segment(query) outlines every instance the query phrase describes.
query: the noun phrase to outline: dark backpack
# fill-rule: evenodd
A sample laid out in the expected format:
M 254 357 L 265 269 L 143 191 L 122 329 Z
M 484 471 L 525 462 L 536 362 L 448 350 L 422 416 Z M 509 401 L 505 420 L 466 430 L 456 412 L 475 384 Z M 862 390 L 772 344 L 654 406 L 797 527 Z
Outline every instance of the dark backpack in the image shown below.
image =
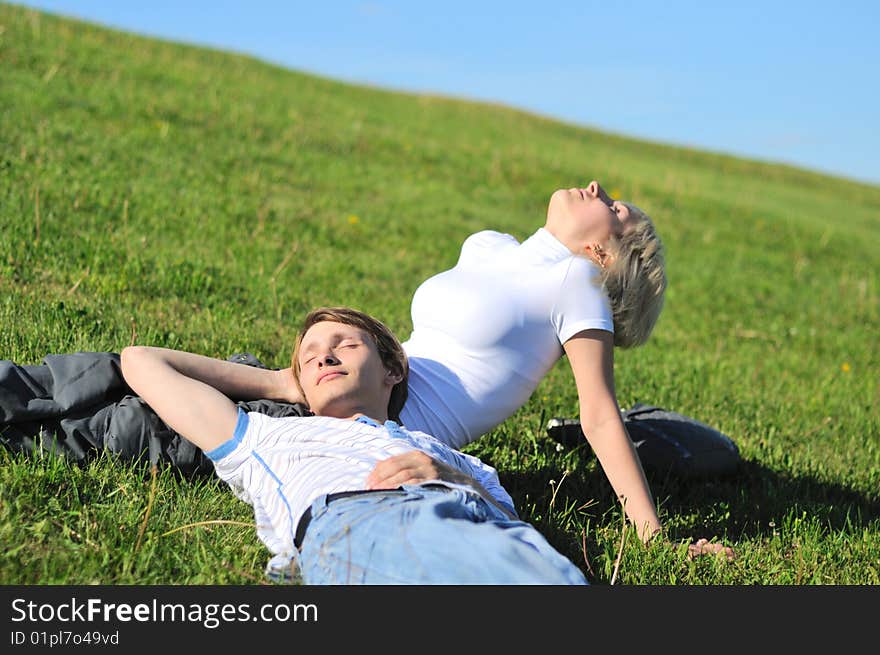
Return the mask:
M 646 472 L 663 475 L 668 474 L 682 478 L 727 475 L 736 472 L 741 461 L 738 447 L 729 437 L 718 430 L 690 417 L 651 405 L 640 403 L 622 412 L 624 424 Z M 587 442 L 577 419 L 554 418 L 548 423 L 547 432 L 550 437 L 569 448 Z

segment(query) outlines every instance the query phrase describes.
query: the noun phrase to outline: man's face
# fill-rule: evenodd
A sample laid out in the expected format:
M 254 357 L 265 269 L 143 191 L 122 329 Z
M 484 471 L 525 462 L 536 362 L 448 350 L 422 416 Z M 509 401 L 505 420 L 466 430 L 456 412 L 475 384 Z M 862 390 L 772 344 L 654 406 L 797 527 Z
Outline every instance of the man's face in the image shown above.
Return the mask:
M 391 389 L 401 378 L 390 373 L 383 364 L 374 341 L 368 333 L 358 327 L 330 321 L 323 321 L 310 327 L 303 337 L 298 354 L 300 369 L 299 381 L 310 409 L 317 415 L 350 418 L 358 414 L 365 414 L 374 418 L 386 418 Z

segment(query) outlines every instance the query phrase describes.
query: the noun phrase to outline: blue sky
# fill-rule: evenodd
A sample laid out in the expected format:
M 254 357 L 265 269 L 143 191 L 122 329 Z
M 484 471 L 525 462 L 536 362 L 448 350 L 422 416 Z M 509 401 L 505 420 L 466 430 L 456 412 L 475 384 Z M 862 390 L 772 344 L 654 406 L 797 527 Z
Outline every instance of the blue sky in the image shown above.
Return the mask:
M 497 102 L 577 124 L 654 141 L 790 164 L 880 185 L 880 73 L 880 3 L 864 1 L 815 2 L 810 0 L 716 2 L 661 0 L 527 2 L 486 0 L 427 2 L 390 0 L 321 2 L 164 0 L 136 3 L 107 0 L 38 0 L 22 4 L 134 32 L 249 54 L 286 67 L 337 79 L 393 89 Z

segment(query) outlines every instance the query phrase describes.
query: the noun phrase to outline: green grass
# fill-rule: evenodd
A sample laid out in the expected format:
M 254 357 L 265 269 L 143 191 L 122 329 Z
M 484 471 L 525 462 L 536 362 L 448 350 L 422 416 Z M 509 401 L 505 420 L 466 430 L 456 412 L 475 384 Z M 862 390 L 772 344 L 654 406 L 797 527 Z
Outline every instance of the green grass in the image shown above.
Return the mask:
M 492 227 L 524 239 L 542 224 L 551 191 L 597 178 L 618 197 L 630 198 L 653 215 L 667 246 L 670 284 L 666 308 L 649 345 L 616 356 L 617 390 L 622 407 L 647 401 L 699 418 L 733 437 L 745 461 L 736 477 L 701 481 L 652 479 L 656 502 L 673 540 L 712 536 L 736 547 L 737 561 L 687 560 L 680 548 L 642 547 L 627 529 L 617 575 L 615 565 L 622 534 L 621 510 L 587 446 L 560 452 L 542 431 L 547 417 L 577 415 L 577 395 L 565 362 L 560 362 L 521 411 L 468 450 L 496 466 L 526 520 L 531 521 L 596 584 L 777 584 L 880 584 L 880 370 L 878 285 L 880 229 L 880 188 L 785 167 L 617 137 L 492 105 L 382 91 L 326 81 L 240 56 L 136 37 L 0 3 L 0 358 L 37 364 L 46 353 L 119 350 L 133 341 L 225 356 L 249 350 L 273 367 L 287 365 L 296 322 L 316 304 L 348 304 L 379 316 L 404 338 L 410 331 L 409 302 L 418 283 L 455 263 L 461 242 L 471 232 Z M 101 458 L 82 468 L 47 456 L 28 458 L 1 452 L 0 473 L 0 583 L 141 584 L 259 583 L 267 554 L 249 525 L 203 521 L 253 522 L 251 511 L 214 480 L 190 481 Z

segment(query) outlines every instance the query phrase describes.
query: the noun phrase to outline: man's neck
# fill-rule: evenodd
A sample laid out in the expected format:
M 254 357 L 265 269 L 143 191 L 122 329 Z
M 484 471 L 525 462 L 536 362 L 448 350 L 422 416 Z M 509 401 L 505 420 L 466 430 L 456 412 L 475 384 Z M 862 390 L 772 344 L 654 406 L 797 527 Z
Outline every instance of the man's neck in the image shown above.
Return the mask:
M 385 422 L 388 418 L 388 411 L 387 404 L 381 405 L 378 403 L 361 403 L 353 402 L 352 399 L 338 399 L 337 402 L 332 403 L 312 409 L 313 415 L 337 418 L 347 420 L 355 420 L 360 416 L 365 416 L 381 424 Z
M 375 419 L 365 414 L 358 414 L 360 415 L 353 416 L 352 420 L 373 425 L 381 425 L 388 421 Z
M 315 413 L 319 416 L 327 416 L 341 419 L 354 421 L 360 418 L 368 419 L 377 423 L 383 424 L 388 420 L 388 416 L 387 412 L 367 411 L 361 409 L 350 412 L 333 412 Z

